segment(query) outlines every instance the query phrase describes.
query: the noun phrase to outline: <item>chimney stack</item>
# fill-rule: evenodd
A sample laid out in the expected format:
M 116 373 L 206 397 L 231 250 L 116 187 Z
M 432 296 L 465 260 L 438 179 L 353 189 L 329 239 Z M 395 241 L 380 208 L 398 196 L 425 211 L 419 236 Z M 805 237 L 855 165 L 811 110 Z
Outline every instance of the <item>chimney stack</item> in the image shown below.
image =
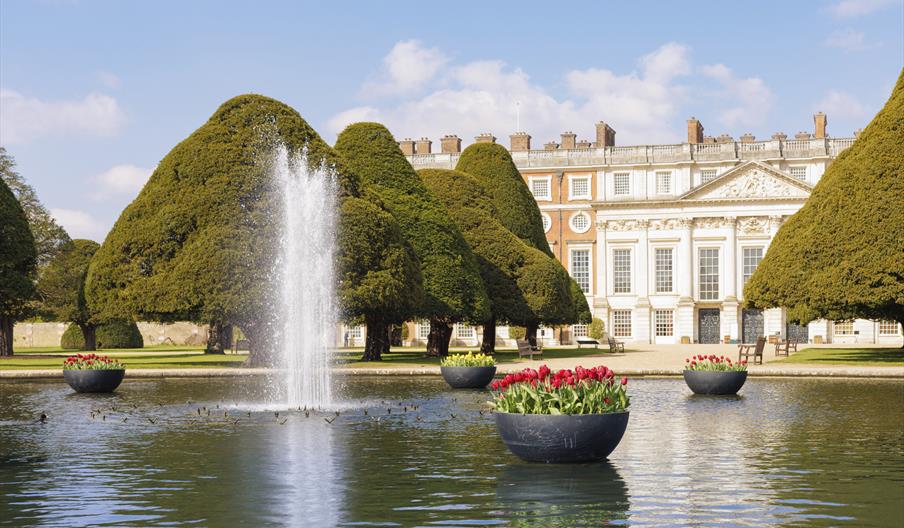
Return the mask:
M 863 130 L 864 129 L 860 128 L 854 131 L 854 135 L 855 139 L 859 137 Z
M 722 134 L 716 138 L 716 142 L 719 143 L 730 143 L 734 141 L 734 140 L 731 135 L 725 134 L 724 133 Z
M 441 138 L 441 153 L 461 153 L 461 139 L 456 135 L 446 135 Z
M 405 156 L 410 156 L 415 154 L 415 142 L 409 138 L 405 138 L 404 140 L 398 142 L 400 148 Z
M 743 143 L 751 143 L 755 141 L 755 136 L 752 134 L 748 132 L 741 136 L 740 137 L 740 142 Z
M 826 138 L 827 118 L 826 114 L 822 112 L 817 112 L 813 117 L 815 126 L 814 135 L 815 138 L 820 139 Z
M 713 144 L 717 143 L 717 141 L 715 137 L 711 136 L 704 136 L 703 141 L 703 143 L 708 144 Z
M 591 142 L 587 140 L 581 140 L 577 142 L 577 148 L 580 149 L 586 149 L 591 147 Z
M 516 132 L 510 136 L 510 152 L 530 151 L 531 147 L 531 136 L 525 132 Z
M 560 135 L 561 139 L 561 149 L 572 149 L 576 148 L 576 134 L 570 131 L 566 131 Z
M 795 140 L 807 140 L 811 139 L 811 134 L 807 132 L 801 131 L 797 133 L 794 135 Z
M 559 144 L 555 141 L 551 141 L 544 144 L 544 150 L 556 150 L 559 148 Z
M 486 132 L 475 136 L 475 143 L 495 143 L 497 138 L 490 133 Z
M 432 150 L 432 141 L 426 137 L 422 137 L 421 139 L 416 142 L 416 154 L 430 154 Z
M 690 144 L 696 144 L 703 143 L 704 139 L 704 128 L 699 120 L 692 116 L 691 118 L 687 120 L 687 142 Z
M 772 135 L 772 139 L 775 140 L 780 140 L 782 141 L 787 140 L 788 135 L 782 132 L 777 132 Z
M 615 146 L 615 137 L 616 131 L 603 121 L 601 121 L 596 124 L 596 141 L 594 146 L 598 148 L 607 147 Z

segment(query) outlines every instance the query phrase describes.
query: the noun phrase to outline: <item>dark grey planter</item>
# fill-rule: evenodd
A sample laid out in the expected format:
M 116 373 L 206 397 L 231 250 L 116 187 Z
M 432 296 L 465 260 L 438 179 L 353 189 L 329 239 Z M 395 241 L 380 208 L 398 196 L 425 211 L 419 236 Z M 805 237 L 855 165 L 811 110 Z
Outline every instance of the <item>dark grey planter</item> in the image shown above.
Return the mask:
M 747 371 L 700 371 L 684 370 L 684 378 L 688 386 L 695 394 L 708 395 L 729 395 L 736 394 L 744 384 L 747 378 Z
M 512 453 L 524 460 L 532 462 L 559 463 L 571 463 L 596 461 L 604 459 L 616 448 L 622 438 L 628 423 L 629 411 L 617 413 L 579 415 L 555 415 L 495 413 L 497 428 L 503 441 Z
M 107 393 L 112 392 L 121 384 L 126 370 L 122 369 L 117 370 L 63 370 L 64 378 L 71 388 L 80 393 Z
M 453 388 L 485 388 L 492 380 L 496 372 L 496 366 L 468 367 L 459 367 L 441 366 L 441 373 L 446 382 Z

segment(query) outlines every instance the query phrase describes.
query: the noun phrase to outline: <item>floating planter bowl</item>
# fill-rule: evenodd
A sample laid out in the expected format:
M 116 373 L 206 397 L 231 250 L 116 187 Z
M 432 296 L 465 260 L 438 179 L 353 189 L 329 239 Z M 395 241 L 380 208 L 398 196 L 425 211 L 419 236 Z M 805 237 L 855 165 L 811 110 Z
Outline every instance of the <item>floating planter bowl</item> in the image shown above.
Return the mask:
M 566 415 L 495 413 L 497 428 L 503 441 L 512 453 L 524 460 L 531 462 L 558 463 L 572 463 L 604 460 L 617 447 L 623 436 L 628 423 L 629 411 L 600 414 Z
M 744 384 L 747 378 L 747 371 L 703 371 L 685 370 L 683 374 L 687 385 L 695 394 L 708 395 L 732 395 L 737 393 Z
M 71 388 L 77 392 L 82 393 L 109 393 L 114 391 L 120 384 L 124 377 L 125 369 L 107 369 L 105 370 L 63 370 L 64 378 Z
M 492 380 L 496 372 L 496 366 L 459 367 L 449 366 L 441 366 L 441 373 L 446 382 L 453 388 L 485 388 Z

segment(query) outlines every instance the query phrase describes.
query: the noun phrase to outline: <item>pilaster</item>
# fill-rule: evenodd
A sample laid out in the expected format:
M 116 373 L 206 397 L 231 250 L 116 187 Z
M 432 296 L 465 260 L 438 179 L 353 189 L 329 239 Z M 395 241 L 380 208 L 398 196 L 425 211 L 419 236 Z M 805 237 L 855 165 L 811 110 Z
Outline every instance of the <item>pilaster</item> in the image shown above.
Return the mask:
M 730 336 L 730 340 L 739 340 L 739 321 L 738 304 L 737 300 L 731 301 L 727 300 L 722 303 L 720 315 L 720 332 L 721 336 Z
M 651 312 L 650 304 L 648 298 L 644 297 L 638 297 L 633 312 L 633 331 L 635 340 L 642 343 L 653 343 L 650 320 Z

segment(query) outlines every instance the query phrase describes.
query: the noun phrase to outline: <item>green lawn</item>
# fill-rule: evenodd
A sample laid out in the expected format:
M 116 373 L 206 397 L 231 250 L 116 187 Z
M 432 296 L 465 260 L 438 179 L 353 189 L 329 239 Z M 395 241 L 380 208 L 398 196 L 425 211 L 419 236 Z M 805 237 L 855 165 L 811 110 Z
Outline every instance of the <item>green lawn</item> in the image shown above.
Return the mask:
M 904 366 L 904 348 L 806 348 L 791 356 L 771 363 L 812 364 L 862 366 Z
M 439 365 L 441 359 L 425 357 L 425 348 L 398 349 L 394 348 L 390 354 L 384 354 L 381 362 L 363 362 L 359 361 L 364 349 L 343 349 L 337 352 L 338 361 L 345 366 L 352 367 L 374 366 L 387 367 L 407 367 Z M 590 348 L 550 348 L 544 349 L 543 359 L 570 358 L 575 358 L 604 353 L 608 353 L 608 347 L 603 347 L 596 349 Z M 510 363 L 518 360 L 517 351 L 513 349 L 497 349 L 495 356 L 497 364 Z M 457 350 L 453 348 L 450 353 L 456 353 L 474 349 L 475 348 Z
M 200 353 L 158 353 L 139 354 L 141 349 L 129 350 L 130 354 L 124 354 L 108 351 L 98 351 L 99 354 L 115 357 L 121 361 L 129 369 L 166 368 L 205 368 L 238 367 L 247 358 L 247 354 L 207 355 Z M 61 368 L 65 356 L 45 357 L 47 356 L 35 357 L 36 353 L 23 353 L 16 351 L 16 355 L 9 359 L 0 359 L 0 370 L 47 369 L 56 369 Z

